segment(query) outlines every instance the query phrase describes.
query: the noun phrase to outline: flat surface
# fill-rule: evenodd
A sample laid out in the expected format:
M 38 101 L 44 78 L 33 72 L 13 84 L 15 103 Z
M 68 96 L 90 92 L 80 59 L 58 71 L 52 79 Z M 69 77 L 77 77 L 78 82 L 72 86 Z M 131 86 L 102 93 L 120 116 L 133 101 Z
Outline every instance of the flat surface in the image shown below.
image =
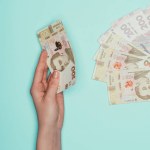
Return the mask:
M 62 136 L 62 144 L 63 150 L 146 150 L 150 150 L 149 138 L 150 140 L 150 102 L 110 106 L 108 102 L 107 89 L 106 84 L 91 80 L 91 78 L 95 63 L 92 59 L 99 46 L 97 40 L 100 35 L 109 28 L 111 23 L 120 17 L 127 14 L 133 10 L 144 7 L 149 6 L 149 0 L 138 1 L 134 0 L 78 0 L 74 1 L 66 0 L 60 0 L 56 1 L 48 0 L 0 0 L 0 85 L 0 150 L 31 150 L 35 149 L 36 136 L 37 132 L 37 121 L 35 109 L 29 92 L 32 81 L 34 70 L 37 63 L 41 48 L 36 35 L 36 32 L 43 27 L 59 19 L 63 21 L 69 37 L 76 58 L 77 74 L 77 84 L 65 92 L 65 118 Z

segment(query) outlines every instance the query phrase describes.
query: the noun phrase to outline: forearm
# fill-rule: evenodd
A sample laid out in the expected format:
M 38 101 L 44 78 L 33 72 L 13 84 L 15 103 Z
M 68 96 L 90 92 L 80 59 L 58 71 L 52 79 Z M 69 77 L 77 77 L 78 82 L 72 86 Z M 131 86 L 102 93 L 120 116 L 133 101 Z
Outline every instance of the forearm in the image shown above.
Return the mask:
M 51 129 L 53 130 L 47 129 L 49 130 L 42 128 L 44 129 L 39 129 L 38 133 L 37 142 L 37 150 L 61 150 L 61 130 L 57 129 Z

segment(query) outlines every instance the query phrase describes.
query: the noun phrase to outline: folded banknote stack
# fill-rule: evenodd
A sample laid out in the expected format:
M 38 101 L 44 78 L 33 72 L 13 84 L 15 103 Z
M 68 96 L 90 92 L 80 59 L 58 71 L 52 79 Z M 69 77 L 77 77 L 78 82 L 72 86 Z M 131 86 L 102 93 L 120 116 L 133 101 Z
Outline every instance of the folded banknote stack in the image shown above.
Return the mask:
M 38 32 L 38 36 L 42 49 L 46 50 L 48 55 L 47 60 L 47 64 L 49 68 L 51 73 L 55 70 L 57 70 L 60 72 L 60 76 L 59 85 L 57 93 L 61 92 L 73 85 L 75 84 L 76 79 L 75 66 L 75 62 L 72 49 L 70 45 L 70 43 L 65 32 L 64 27 L 61 21 L 56 21 L 56 22 L 46 27 Z
M 121 104 L 133 102 L 150 101 L 150 8 L 147 8 L 143 10 L 137 10 L 120 19 L 113 23 L 109 30 L 108 30 L 98 39 L 100 46 L 94 58 L 96 63 L 95 68 L 93 74 L 93 79 L 99 81 L 106 82 L 108 87 L 108 92 L 110 104 Z

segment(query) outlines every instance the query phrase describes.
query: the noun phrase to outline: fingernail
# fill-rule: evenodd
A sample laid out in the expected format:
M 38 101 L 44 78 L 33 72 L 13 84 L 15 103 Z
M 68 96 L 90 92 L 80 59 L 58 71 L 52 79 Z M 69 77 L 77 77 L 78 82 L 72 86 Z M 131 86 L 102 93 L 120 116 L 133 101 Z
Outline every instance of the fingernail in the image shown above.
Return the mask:
M 59 73 L 56 69 L 53 73 L 53 78 L 56 79 L 59 77 Z

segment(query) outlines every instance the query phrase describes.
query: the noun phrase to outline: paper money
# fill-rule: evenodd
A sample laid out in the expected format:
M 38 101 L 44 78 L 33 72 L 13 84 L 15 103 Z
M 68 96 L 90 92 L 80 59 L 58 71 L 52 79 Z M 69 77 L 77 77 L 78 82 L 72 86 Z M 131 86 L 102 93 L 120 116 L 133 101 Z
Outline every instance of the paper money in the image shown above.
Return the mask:
M 114 50 L 110 48 L 103 48 L 101 53 L 99 55 L 97 59 L 96 64 L 93 75 L 93 79 L 103 81 L 105 82 L 105 77 L 109 63 L 109 59 L 111 56 Z
M 122 104 L 131 102 L 144 101 L 149 101 L 150 97 L 149 92 L 150 94 L 150 7 L 145 9 L 139 9 L 130 13 L 114 22 L 110 28 L 98 39 L 100 46 L 94 58 L 95 62 L 95 68 L 93 74 L 93 79 L 99 81 L 106 82 L 108 86 L 108 92 L 110 104 Z
M 129 71 L 124 71 L 115 73 L 113 74 L 109 74 L 109 83 L 108 87 L 110 98 L 110 103 L 112 104 L 116 104 L 132 102 L 143 101 L 149 101 L 150 99 L 150 70 L 136 70 L 132 71 L 128 70 Z
M 150 53 L 150 42 L 149 44 L 150 38 L 150 30 L 149 17 L 150 13 L 149 9 L 144 10 L 140 10 L 133 12 L 128 15 L 124 17 L 123 17 L 114 23 L 112 27 L 99 39 L 99 40 L 101 44 L 103 40 L 106 39 L 110 32 L 113 32 L 115 35 L 116 33 L 122 37 L 126 40 L 132 43 L 136 46 L 140 48 L 148 53 Z
M 101 49 L 98 52 L 95 57 L 96 63 L 95 69 L 93 75 L 93 79 L 102 81 L 106 82 L 107 80 L 107 72 L 111 70 L 119 70 L 127 68 L 140 68 L 144 67 L 144 63 L 146 56 L 147 58 L 147 53 L 135 47 L 128 42 L 116 35 L 113 34 L 109 36 L 105 43 L 101 45 Z
M 62 91 L 75 84 L 76 78 L 75 62 L 73 54 L 72 49 L 69 42 L 63 25 L 61 21 L 58 21 L 54 23 L 43 29 L 38 32 L 38 37 L 42 47 L 43 50 L 44 48 L 47 52 L 48 53 L 47 64 L 51 72 L 51 74 L 54 70 L 58 70 L 60 73 L 60 80 L 58 89 L 58 93 Z

